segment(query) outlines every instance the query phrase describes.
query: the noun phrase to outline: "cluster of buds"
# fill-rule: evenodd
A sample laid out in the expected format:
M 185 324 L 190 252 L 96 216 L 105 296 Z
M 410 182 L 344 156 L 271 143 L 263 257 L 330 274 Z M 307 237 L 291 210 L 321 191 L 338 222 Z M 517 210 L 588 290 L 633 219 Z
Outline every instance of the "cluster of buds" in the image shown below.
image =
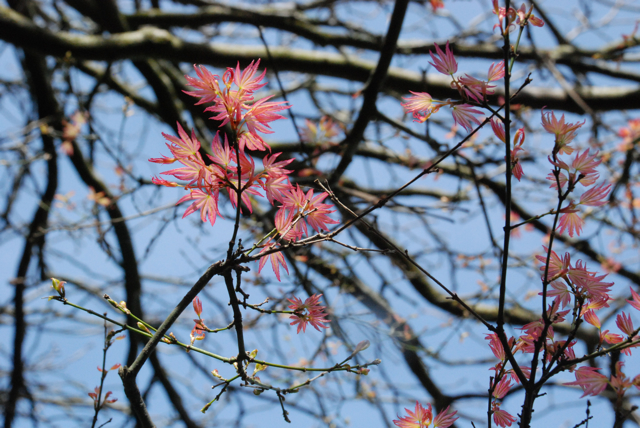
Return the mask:
M 505 17 L 507 20 L 507 27 L 509 32 L 513 31 L 518 26 L 523 27 L 529 24 L 538 27 L 544 26 L 544 21 L 532 14 L 533 8 L 532 4 L 528 10 L 524 2 L 518 10 L 510 7 L 508 10 L 504 7 L 499 7 L 499 0 L 493 0 L 493 13 L 498 16 L 499 23 L 494 25 L 493 29 L 500 28 L 501 34 L 505 35 L 504 23 Z
M 76 111 L 71 118 L 71 121 L 62 120 L 63 129 L 62 134 L 62 138 L 63 142 L 61 148 L 66 155 L 73 156 L 73 146 L 72 142 L 78 137 L 83 126 L 87 123 L 88 113 L 81 113 L 80 111 Z
M 203 340 L 207 331 L 209 330 L 204 323 L 201 317 L 202 311 L 202 303 L 200 299 L 196 296 L 192 302 L 194 310 L 198 318 L 199 319 L 194 319 L 195 324 L 190 334 L 190 346 L 197 340 Z
M 330 205 L 322 203 L 328 194 L 322 193 L 313 197 L 313 190 L 306 193 L 289 181 L 289 175 L 292 171 L 284 168 L 294 160 L 277 161 L 279 153 L 267 155 L 262 159 L 263 169 L 257 172 L 253 157 L 246 154 L 245 150 L 260 151 L 271 150 L 259 133 L 272 133 L 269 122 L 284 118 L 278 112 L 290 107 L 284 102 L 269 102 L 270 97 L 254 101 L 254 92 L 265 85 L 262 81 L 267 71 L 257 74 L 259 59 L 242 71 L 239 66 L 227 69 L 220 82 L 219 76 L 211 74 L 204 66 L 194 67 L 197 77 L 186 76 L 189 85 L 195 89 L 184 93 L 201 99 L 195 104 L 211 103 L 204 111 L 215 113 L 213 119 L 230 125 L 234 141 L 230 144 L 226 135 L 223 142 L 218 132 L 210 145 L 213 155 L 207 155 L 206 163 L 200 151 L 201 145 L 192 130 L 191 136 L 178 124 L 178 137 L 164 134 L 172 157 L 152 158 L 151 162 L 164 164 L 181 163 L 181 167 L 161 173 L 181 180 L 184 184 L 153 177 L 153 183 L 170 187 L 182 186 L 190 192 L 177 202 L 193 201 L 183 216 L 199 211 L 202 221 L 208 221 L 214 226 L 217 217 L 221 216 L 218 205 L 221 191 L 226 191 L 233 207 L 238 203 L 238 192 L 243 205 L 252 212 L 252 197 L 265 197 L 271 205 L 281 204 L 276 217 L 276 228 L 281 237 L 277 240 L 295 241 L 308 233 L 307 224 L 317 232 L 327 230 L 327 225 L 338 223 L 327 215 L 333 212 Z M 261 259 L 260 270 L 270 257 L 275 274 L 280 281 L 279 265 L 287 266 L 282 254 L 271 251 Z M 279 244 L 270 242 L 274 236 L 262 244 L 265 249 L 272 250 Z
M 120 301 L 119 303 L 111 299 L 109 295 L 105 294 L 103 297 L 105 298 L 110 305 L 119 310 L 126 315 L 131 315 L 131 311 L 128 309 L 125 301 Z
M 60 300 L 64 300 L 65 298 L 65 291 L 64 284 L 66 284 L 66 281 L 62 281 L 55 278 L 51 278 L 52 282 L 52 287 L 58 294 L 58 296 L 53 296 L 49 297 L 49 300 L 54 299 Z

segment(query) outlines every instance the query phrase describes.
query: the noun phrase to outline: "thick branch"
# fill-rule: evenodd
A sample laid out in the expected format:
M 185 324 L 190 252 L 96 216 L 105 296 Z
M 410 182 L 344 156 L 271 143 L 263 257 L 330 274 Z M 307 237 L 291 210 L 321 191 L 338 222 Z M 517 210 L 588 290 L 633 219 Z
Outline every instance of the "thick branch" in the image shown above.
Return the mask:
M 222 67 L 237 61 L 247 62 L 267 55 L 263 46 L 194 43 L 185 41 L 164 30 L 146 27 L 139 30 L 116 34 L 106 37 L 63 32 L 53 33 L 37 26 L 27 19 L 9 9 L 0 6 L 0 38 L 19 47 L 44 55 L 64 57 L 69 51 L 74 58 L 108 61 L 123 59 L 141 59 L 152 58 L 192 63 L 196 62 Z M 319 74 L 366 82 L 377 64 L 354 56 L 280 47 L 272 47 L 271 55 L 279 70 Z M 457 98 L 457 92 L 450 88 L 449 79 L 439 76 L 427 76 L 426 82 L 419 73 L 391 67 L 388 71 L 387 79 L 380 89 L 402 93 L 426 90 L 436 99 Z M 604 111 L 636 108 L 640 107 L 640 89 L 625 87 L 575 87 L 576 92 L 593 111 Z M 524 88 L 518 98 L 518 103 L 535 108 L 545 107 L 579 113 L 583 110 L 560 88 Z M 498 89 L 489 101 L 496 104 L 503 91 Z
M 41 231 L 46 229 L 51 205 L 58 186 L 58 161 L 53 138 L 48 134 L 42 134 L 43 150 L 47 155 L 47 183 L 45 191 L 42 195 L 30 225 L 16 275 L 13 283 L 15 287 L 14 294 L 14 318 L 13 365 L 11 373 L 11 387 L 5 404 L 4 417 L 4 428 L 12 427 L 18 399 L 25 393 L 23 351 L 23 344 L 27 331 L 24 308 L 24 292 L 26 288 L 27 275 L 35 246 L 42 252 L 45 244 L 45 236 Z M 24 60 L 25 70 L 28 74 L 31 94 L 37 106 L 39 118 L 44 121 L 53 118 L 59 118 L 59 112 L 57 104 L 48 89 L 49 81 L 49 74 L 43 59 L 26 53 Z
M 395 49 L 405 16 L 406 11 L 408 4 L 408 0 L 396 0 L 395 5 L 382 51 L 376 67 L 366 84 L 363 94 L 362 104 L 358 117 L 349 133 L 343 143 L 346 147 L 338 165 L 331 175 L 330 184 L 334 185 L 350 164 L 357 148 L 363 137 L 366 129 L 370 121 L 376 114 L 376 101 L 384 80 L 386 77 Z

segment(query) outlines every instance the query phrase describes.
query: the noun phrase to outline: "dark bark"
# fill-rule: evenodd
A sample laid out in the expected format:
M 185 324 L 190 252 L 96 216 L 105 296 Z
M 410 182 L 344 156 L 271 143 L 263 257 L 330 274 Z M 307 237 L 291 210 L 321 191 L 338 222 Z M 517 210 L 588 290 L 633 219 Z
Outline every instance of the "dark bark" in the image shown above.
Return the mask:
M 30 281 L 28 275 L 32 260 L 36 251 L 40 252 L 40 272 L 47 270 L 42 264 L 44 260 L 45 234 L 51 205 L 58 186 L 58 163 L 53 136 L 41 133 L 42 150 L 47 156 L 47 171 L 45 192 L 40 196 L 40 200 L 31 222 L 13 284 L 14 288 L 14 328 L 12 368 L 11 373 L 11 384 L 4 410 L 4 428 L 10 428 L 13 424 L 16 414 L 18 401 L 22 397 L 28 395 L 25 380 L 23 348 L 27 332 L 24 303 L 24 293 Z M 49 81 L 49 73 L 43 58 L 26 53 L 23 59 L 24 70 L 27 75 L 33 102 L 39 119 L 59 126 L 60 112 L 56 102 L 50 91 L 46 91 Z M 23 10 L 27 3 L 12 1 L 11 6 L 19 10 Z M 40 276 L 39 280 L 45 280 Z

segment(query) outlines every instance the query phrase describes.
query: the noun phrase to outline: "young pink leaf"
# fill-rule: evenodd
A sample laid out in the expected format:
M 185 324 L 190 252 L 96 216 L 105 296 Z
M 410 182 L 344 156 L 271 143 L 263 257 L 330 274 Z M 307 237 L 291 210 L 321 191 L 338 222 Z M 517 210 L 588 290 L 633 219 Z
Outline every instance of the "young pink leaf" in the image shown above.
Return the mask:
M 575 373 L 576 381 L 565 383 L 563 385 L 576 385 L 581 387 L 584 393 L 581 398 L 588 395 L 595 396 L 599 395 L 605 389 L 608 384 L 608 378 L 598 372 L 599 368 L 593 367 L 586 366 L 578 368 Z
M 445 52 L 443 52 L 436 42 L 435 47 L 437 54 L 435 55 L 430 51 L 430 56 L 434 62 L 430 62 L 440 73 L 451 76 L 457 72 L 458 65 L 453 53 L 449 47 L 449 42 L 447 41 L 445 49 Z

